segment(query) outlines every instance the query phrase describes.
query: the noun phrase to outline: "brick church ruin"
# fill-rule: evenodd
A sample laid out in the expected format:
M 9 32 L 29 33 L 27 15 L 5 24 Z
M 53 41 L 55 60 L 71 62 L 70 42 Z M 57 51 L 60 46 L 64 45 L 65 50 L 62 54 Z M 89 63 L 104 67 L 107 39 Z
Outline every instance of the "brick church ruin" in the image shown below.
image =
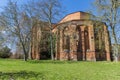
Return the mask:
M 56 35 L 55 52 L 55 59 L 58 60 L 73 60 L 77 61 L 78 60 L 95 61 L 100 60 L 105 60 L 110 61 L 110 44 L 108 30 L 106 24 L 102 22 L 92 20 L 91 18 L 90 20 L 90 14 L 83 12 L 76 12 L 71 14 L 70 14 L 64 17 L 60 22 L 55 25 L 53 31 L 51 32 Z M 45 43 L 43 47 L 39 47 L 41 46 L 40 43 L 39 45 L 41 37 L 46 35 L 42 33 L 42 32 L 38 25 L 37 27 L 33 28 L 33 35 L 32 40 L 31 55 L 33 59 L 41 59 L 41 48 L 44 48 L 43 51 L 47 50 L 47 43 Z M 46 29 L 46 31 L 49 31 L 49 29 Z M 47 26 L 47 22 L 45 25 Z

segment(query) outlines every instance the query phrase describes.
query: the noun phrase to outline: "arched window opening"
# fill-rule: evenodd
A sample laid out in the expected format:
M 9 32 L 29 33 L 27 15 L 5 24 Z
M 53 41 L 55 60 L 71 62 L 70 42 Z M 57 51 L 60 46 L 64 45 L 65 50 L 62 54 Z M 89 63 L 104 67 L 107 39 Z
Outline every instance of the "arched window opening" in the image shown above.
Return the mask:
M 70 37 L 68 36 L 64 36 L 64 46 L 63 47 L 65 52 L 69 52 L 70 50 Z
M 81 36 L 81 30 L 80 26 L 77 26 L 76 30 L 77 32 L 77 40 L 76 38 L 77 42 L 77 52 L 82 52 L 82 45 L 81 41 L 82 43 Z
M 90 49 L 89 38 L 89 36 L 88 27 L 86 27 L 84 32 L 85 42 L 85 49 L 88 50 Z

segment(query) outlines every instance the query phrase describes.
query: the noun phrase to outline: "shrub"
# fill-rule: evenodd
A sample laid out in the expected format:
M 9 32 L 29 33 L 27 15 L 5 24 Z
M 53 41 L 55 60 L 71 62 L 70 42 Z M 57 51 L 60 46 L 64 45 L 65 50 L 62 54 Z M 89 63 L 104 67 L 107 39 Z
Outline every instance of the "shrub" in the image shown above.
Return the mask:
M 24 54 L 20 53 L 15 53 L 13 54 L 12 54 L 10 58 L 15 59 L 24 59 Z
M 10 57 L 12 53 L 11 54 L 11 49 L 6 46 L 0 49 L 0 58 L 9 58 Z

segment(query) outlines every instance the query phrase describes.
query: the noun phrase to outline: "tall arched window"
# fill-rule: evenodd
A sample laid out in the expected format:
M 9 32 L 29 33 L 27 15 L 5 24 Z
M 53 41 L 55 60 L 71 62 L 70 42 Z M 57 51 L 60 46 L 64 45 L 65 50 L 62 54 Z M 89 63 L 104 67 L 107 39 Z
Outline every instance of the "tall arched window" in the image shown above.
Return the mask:
M 81 30 L 80 26 L 77 26 L 76 30 L 77 32 L 77 52 L 82 52 L 82 45 L 81 34 Z
M 85 42 L 85 48 L 86 50 L 90 49 L 89 38 L 89 36 L 88 27 L 86 27 L 84 32 Z
M 71 51 L 70 50 L 70 37 L 67 35 L 65 35 L 64 38 L 64 44 L 63 48 L 64 46 L 64 51 L 67 52 Z
M 69 32 L 69 28 L 66 26 L 64 29 L 64 35 L 63 44 L 63 48 L 65 52 L 69 52 L 70 50 L 70 39 Z
M 95 41 L 96 51 L 100 51 L 103 52 L 105 48 L 104 39 L 103 27 L 99 26 L 98 28 L 98 26 L 94 28 L 95 33 L 94 31 L 95 37 Z

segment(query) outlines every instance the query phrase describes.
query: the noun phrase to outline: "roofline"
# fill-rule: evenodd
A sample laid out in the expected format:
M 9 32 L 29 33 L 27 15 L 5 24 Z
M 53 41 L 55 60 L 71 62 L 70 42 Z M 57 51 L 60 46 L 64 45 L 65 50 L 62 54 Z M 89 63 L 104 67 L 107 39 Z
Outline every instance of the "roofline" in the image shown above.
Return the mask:
M 87 12 L 81 11 L 76 11 L 65 15 L 60 21 L 58 21 L 59 24 L 61 20 L 62 21 L 65 17 L 74 13 L 80 12 L 81 13 L 85 13 L 91 15 L 93 15 Z
M 78 19 L 76 20 L 72 20 L 60 23 L 56 24 L 54 28 L 52 29 L 54 29 L 58 26 L 65 23 L 75 21 L 95 21 L 97 20 L 85 19 Z M 99 22 L 105 25 L 106 26 L 107 26 L 105 22 L 96 21 Z
M 89 19 L 79 19 L 77 20 L 72 20 L 60 23 L 56 24 L 54 28 L 52 29 L 54 29 L 59 25 L 69 22 L 76 21 L 87 21 L 85 20 L 89 21 L 93 21 Z

